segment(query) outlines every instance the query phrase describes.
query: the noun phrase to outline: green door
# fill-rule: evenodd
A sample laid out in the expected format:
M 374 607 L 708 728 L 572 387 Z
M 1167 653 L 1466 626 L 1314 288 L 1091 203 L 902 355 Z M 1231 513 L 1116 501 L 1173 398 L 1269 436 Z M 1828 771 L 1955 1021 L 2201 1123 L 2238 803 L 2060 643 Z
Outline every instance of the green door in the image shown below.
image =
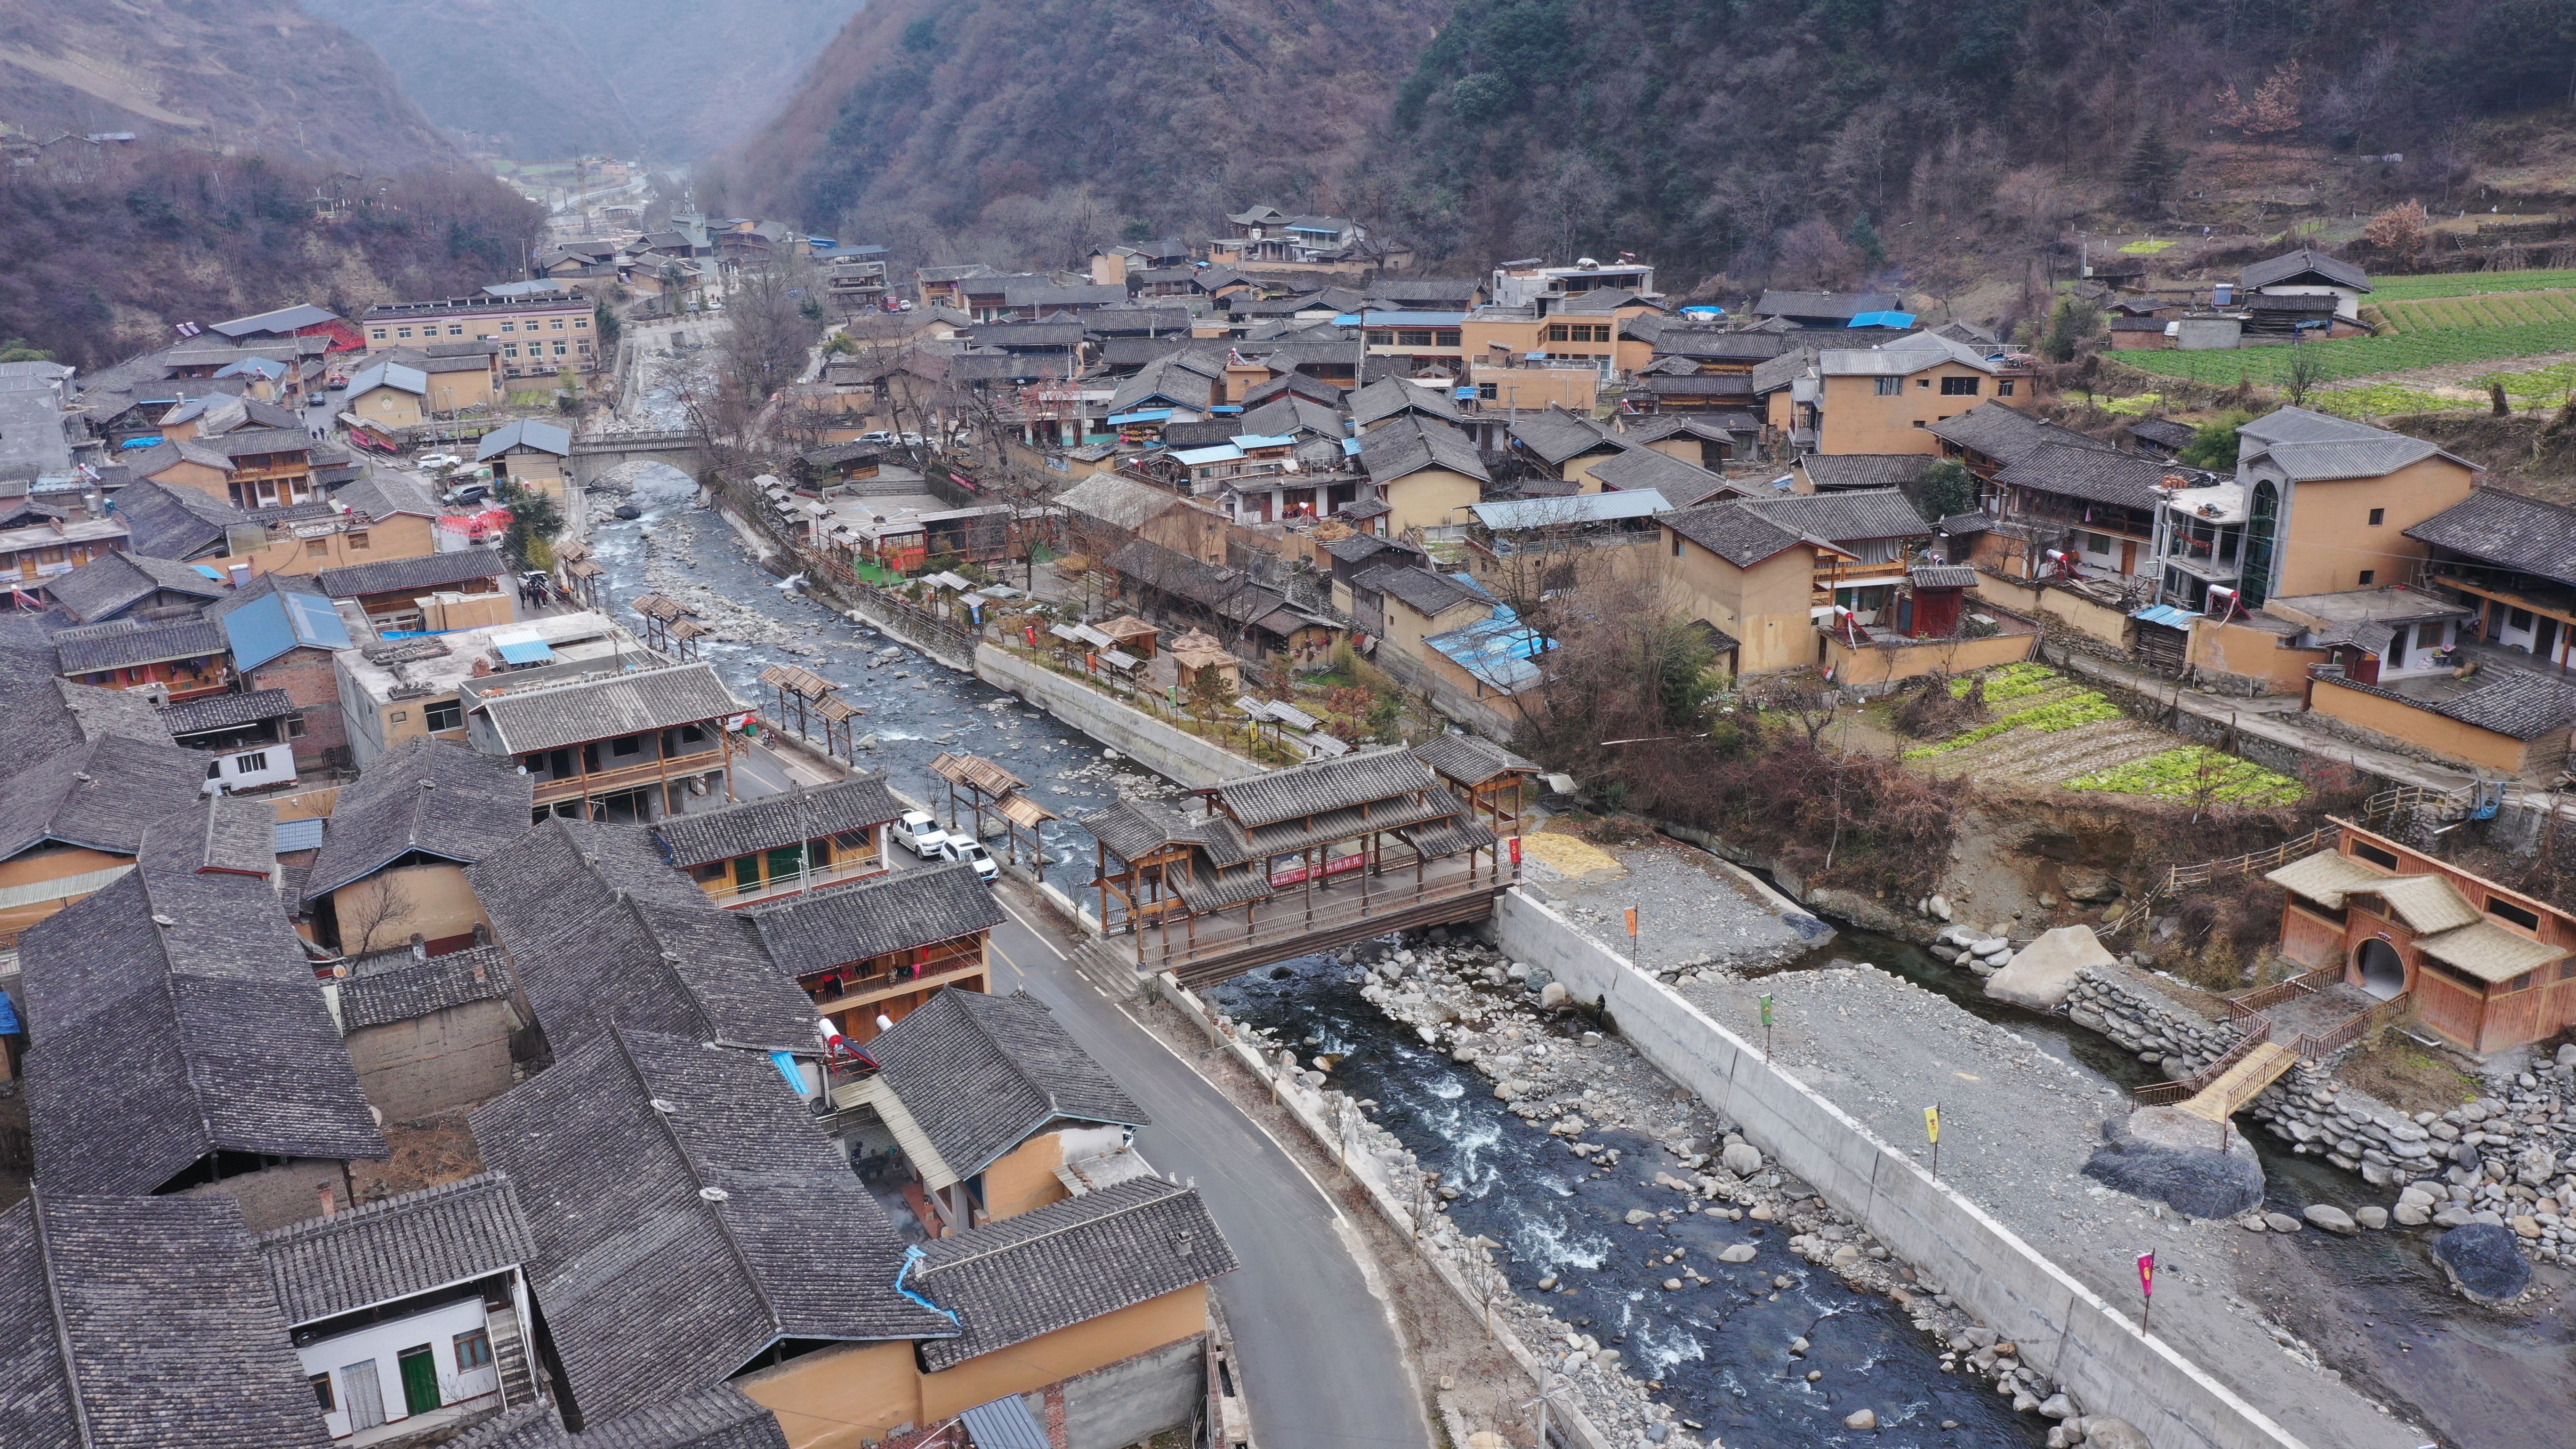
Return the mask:
M 802 843 L 769 850 L 766 854 L 767 858 L 768 881 L 772 887 L 795 882 L 803 872 L 804 850 Z
M 431 1346 L 422 1345 L 399 1352 L 398 1360 L 407 1413 L 416 1415 L 441 1407 L 437 1370 Z

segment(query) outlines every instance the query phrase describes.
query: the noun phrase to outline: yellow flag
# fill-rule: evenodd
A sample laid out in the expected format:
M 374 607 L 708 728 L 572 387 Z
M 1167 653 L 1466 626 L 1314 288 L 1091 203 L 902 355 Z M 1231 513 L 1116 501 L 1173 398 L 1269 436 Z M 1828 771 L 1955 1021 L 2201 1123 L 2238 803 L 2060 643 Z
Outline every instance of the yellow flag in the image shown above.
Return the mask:
M 1936 1106 L 1924 1108 L 1924 1115 L 1929 1141 L 1937 1145 L 1940 1134 L 1940 1109 Z

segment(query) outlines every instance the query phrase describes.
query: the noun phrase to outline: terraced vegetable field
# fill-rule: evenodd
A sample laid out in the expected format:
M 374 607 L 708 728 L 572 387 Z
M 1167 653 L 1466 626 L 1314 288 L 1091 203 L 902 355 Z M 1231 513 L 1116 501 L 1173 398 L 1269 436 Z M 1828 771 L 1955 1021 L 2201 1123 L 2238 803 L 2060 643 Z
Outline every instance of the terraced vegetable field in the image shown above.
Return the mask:
M 2403 275 L 2372 278 L 2372 299 L 2378 303 L 2535 290 L 2576 289 L 2576 270 L 2535 270 Z
M 2497 328 L 2576 321 L 2576 291 L 2543 290 L 2417 300 L 2399 300 L 2380 303 L 2381 313 L 2399 334 L 2466 328 Z
M 2321 381 L 2356 379 L 2421 369 L 2576 352 L 2576 318 L 2503 326 L 2469 326 L 2401 332 L 2393 336 L 2312 342 L 2299 347 L 2275 346 L 2209 351 L 2123 351 L 2116 359 L 2145 371 L 2224 387 L 2242 378 L 2276 387 L 2287 382 L 2293 350 L 2318 361 Z
M 1953 737 L 1906 751 L 1904 758 L 1938 775 L 1968 777 L 1989 788 L 2045 789 L 2057 786 L 2166 799 L 2177 767 L 2172 758 L 2191 753 L 2172 735 L 2126 717 L 2100 693 L 2041 664 L 2025 663 L 1994 670 L 1983 675 L 1990 720 Z M 2198 756 L 2191 757 L 2193 787 L 2237 790 L 2226 803 L 2272 803 L 2281 784 L 2296 795 L 2298 784 L 2222 753 L 2212 752 L 2215 786 L 2204 779 Z M 1966 695 L 1970 680 L 1952 681 L 1953 694 Z
M 2307 792 L 2299 781 L 2248 761 L 2202 746 L 2185 746 L 2068 778 L 2064 783 L 2071 790 L 2116 793 L 2171 800 L 2198 800 L 2232 805 L 2263 806 L 2294 803 Z

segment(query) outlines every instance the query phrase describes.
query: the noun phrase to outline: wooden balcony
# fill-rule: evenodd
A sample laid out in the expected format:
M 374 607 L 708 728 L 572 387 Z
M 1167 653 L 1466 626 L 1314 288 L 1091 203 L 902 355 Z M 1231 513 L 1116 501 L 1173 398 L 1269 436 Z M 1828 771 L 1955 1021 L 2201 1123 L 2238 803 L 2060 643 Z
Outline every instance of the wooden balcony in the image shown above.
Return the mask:
M 729 880 L 708 883 L 708 895 L 726 908 L 738 908 L 796 895 L 810 890 L 884 874 L 888 868 L 879 854 L 836 861 L 819 869 L 743 885 Z
M 725 767 L 726 755 L 718 750 L 706 750 L 534 782 L 534 804 L 541 805 L 617 793 L 659 783 L 666 784 Z
M 869 976 L 837 995 L 816 1001 L 817 1014 L 829 1016 L 898 996 L 948 985 L 961 985 L 988 972 L 988 966 L 979 954 L 930 963 L 915 974 L 901 977 L 889 972 Z

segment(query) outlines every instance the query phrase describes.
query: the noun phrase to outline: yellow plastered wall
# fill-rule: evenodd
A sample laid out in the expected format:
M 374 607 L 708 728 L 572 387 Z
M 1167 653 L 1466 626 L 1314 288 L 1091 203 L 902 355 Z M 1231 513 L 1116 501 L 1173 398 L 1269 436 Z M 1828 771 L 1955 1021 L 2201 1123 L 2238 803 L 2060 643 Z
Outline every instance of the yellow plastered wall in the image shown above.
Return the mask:
M 1878 378 L 1867 376 L 1830 376 L 1822 379 L 1824 407 L 1818 451 L 1828 454 L 1939 454 L 1941 441 L 1927 430 L 1930 423 L 1965 413 L 1990 400 L 2019 407 L 2028 407 L 2036 383 L 2030 377 L 2015 378 L 2013 395 L 1998 397 L 1999 379 L 1962 363 L 1943 363 L 1901 379 L 1902 385 L 1895 395 L 1879 396 L 1874 389 Z M 1975 378 L 1980 389 L 1976 395 L 1946 395 L 1940 392 L 1944 378 Z
M 1440 468 L 1426 468 L 1397 479 L 1383 489 L 1384 499 L 1391 511 L 1385 521 L 1388 535 L 1399 535 L 1408 529 L 1438 527 L 1463 520 L 1465 509 L 1481 500 L 1482 485 L 1472 477 Z
M 0 889 L 29 886 L 77 877 L 132 863 L 132 858 L 82 847 L 39 846 L 0 863 Z M 0 909 L 0 934 L 13 934 L 86 897 L 85 893 Z
M 1677 601 L 1695 618 L 1704 619 L 1742 642 L 1738 670 L 1751 675 L 1816 664 L 1820 645 L 1809 614 L 1813 598 L 1814 550 L 1801 544 L 1743 570 L 1696 543 L 1681 539 L 1679 555 L 1672 550 L 1676 535 L 1668 528 L 1661 530 L 1667 582 Z
M 2446 758 L 2484 768 L 2519 774 L 2529 767 L 2539 742 L 2527 743 L 2328 680 L 2316 680 L 2310 698 L 2311 711 L 2404 741 Z M 2558 733 L 2557 750 L 2565 749 L 2565 731 Z
M 459 865 L 441 863 L 390 869 L 332 892 L 332 902 L 341 926 L 343 949 L 354 954 L 392 950 L 407 945 L 414 933 L 432 941 L 467 935 L 490 923 Z M 355 935 L 372 922 L 372 938 L 362 942 Z
M 1054 1173 L 1064 1162 L 1062 1134 L 1050 1131 L 1034 1137 L 987 1167 L 981 1176 L 985 1212 L 989 1218 L 1009 1217 L 1071 1196 Z
M 2275 597 L 2334 592 L 2409 582 L 2417 562 L 2429 555 L 2429 547 L 2404 536 L 2404 530 L 2468 498 L 2475 476 L 2468 467 L 2434 456 L 2380 478 L 2302 482 L 2296 486 Z M 2383 509 L 2383 522 L 2374 526 L 2367 521 L 2372 508 Z M 2359 579 L 2364 569 L 2375 573 L 2369 585 Z

